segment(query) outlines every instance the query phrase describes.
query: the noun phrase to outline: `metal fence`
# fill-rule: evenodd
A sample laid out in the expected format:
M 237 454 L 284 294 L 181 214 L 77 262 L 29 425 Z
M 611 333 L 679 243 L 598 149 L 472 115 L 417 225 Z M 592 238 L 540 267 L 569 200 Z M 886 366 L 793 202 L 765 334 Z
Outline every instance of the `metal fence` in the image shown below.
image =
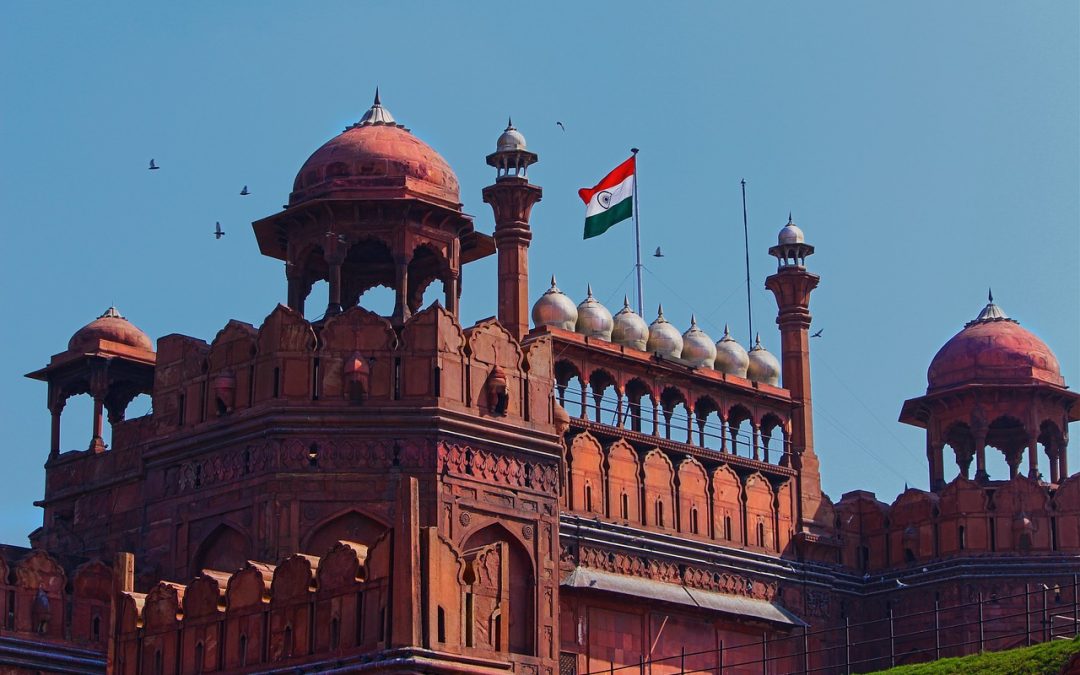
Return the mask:
M 639 675 L 708 673 L 712 674 L 760 672 L 765 675 L 784 673 L 860 673 L 911 663 L 1030 645 L 1058 638 L 1073 638 L 1080 634 L 1080 603 L 1078 599 L 1078 575 L 1072 575 L 1071 602 L 1064 602 L 1061 586 L 1041 583 L 1026 583 L 1024 592 L 1005 596 L 979 594 L 975 600 L 943 607 L 936 598 L 932 609 L 897 615 L 891 608 L 883 618 L 854 623 L 845 617 L 843 625 L 813 630 L 806 628 L 792 635 L 770 638 L 766 632 L 758 639 L 736 643 L 719 642 L 715 648 L 656 658 L 640 656 L 637 663 L 616 665 L 613 661 L 606 667 L 595 669 L 577 674 L 576 659 L 560 659 L 563 675 Z M 1011 619 L 1024 618 L 1024 630 L 1014 629 Z M 1010 605 L 1019 605 L 1022 597 L 1023 609 L 1014 612 Z M 707 667 L 694 666 L 692 662 L 710 661 Z M 914 648 L 903 649 L 905 642 L 920 645 Z M 924 626 L 913 630 L 904 624 Z M 748 650 L 756 653 L 753 657 L 745 657 Z

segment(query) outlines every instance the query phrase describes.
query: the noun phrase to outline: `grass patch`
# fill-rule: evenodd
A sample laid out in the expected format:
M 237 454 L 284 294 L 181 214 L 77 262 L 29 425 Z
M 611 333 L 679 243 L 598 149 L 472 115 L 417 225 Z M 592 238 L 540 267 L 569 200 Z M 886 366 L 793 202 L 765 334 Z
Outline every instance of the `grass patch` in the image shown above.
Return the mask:
M 1035 646 L 997 652 L 989 652 L 962 657 L 947 658 L 931 662 L 901 666 L 881 671 L 877 671 L 878 675 L 949 675 L 953 674 L 976 675 L 1057 675 L 1073 655 L 1080 651 L 1080 637 L 1069 640 L 1055 640 Z

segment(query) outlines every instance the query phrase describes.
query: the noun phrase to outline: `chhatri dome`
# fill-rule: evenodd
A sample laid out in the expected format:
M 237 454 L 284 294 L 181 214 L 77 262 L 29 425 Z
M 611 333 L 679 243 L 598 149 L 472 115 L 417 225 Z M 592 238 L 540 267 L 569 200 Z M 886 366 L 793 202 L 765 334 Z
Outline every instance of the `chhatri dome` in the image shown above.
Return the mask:
M 775 386 L 779 386 L 781 371 L 781 367 L 776 357 L 762 347 L 759 334 L 755 340 L 755 344 L 748 354 L 748 362 L 747 376 L 750 380 Z
M 975 319 L 969 322 L 937 352 L 928 369 L 928 391 L 969 383 L 1004 384 L 1031 384 L 1039 382 L 1060 386 L 1065 385 L 1057 358 L 1045 343 L 1006 314 L 994 301 L 991 293 L 987 304 Z
M 115 307 L 110 307 L 96 319 L 74 333 L 68 344 L 68 351 L 75 352 L 96 350 L 100 341 L 107 341 L 147 351 L 154 351 L 154 345 L 150 338 L 141 330 L 121 315 Z
M 619 345 L 645 351 L 649 335 L 649 327 L 641 317 L 630 307 L 628 299 L 624 295 L 624 307 L 614 316 L 611 341 Z
M 609 310 L 592 296 L 591 283 L 587 289 L 587 298 L 577 306 L 577 314 L 576 331 L 589 337 L 599 338 L 607 341 L 611 341 L 613 326 L 613 318 Z
M 497 141 L 497 152 L 502 152 L 526 150 L 526 141 L 523 135 L 513 126 L 512 119 L 508 119 L 508 125 L 505 131 L 502 133 Z
M 682 335 L 683 343 L 681 358 L 695 367 L 706 367 L 713 368 L 717 350 L 711 338 L 699 328 L 696 322 L 696 317 L 692 315 L 690 328 Z
M 725 324 L 724 335 L 716 344 L 716 354 L 714 362 L 715 369 L 729 375 L 734 375 L 746 379 L 749 365 L 749 357 L 746 350 L 742 347 L 740 343 L 731 336 L 727 325 Z
M 571 299 L 557 287 L 554 274 L 551 278 L 551 286 L 537 301 L 534 305 L 531 313 L 533 322 L 536 327 L 547 325 L 570 331 L 575 331 L 578 317 L 578 309 Z
M 383 195 L 394 196 L 403 189 L 410 196 L 456 209 L 460 208 L 459 184 L 456 175 L 443 157 L 403 126 L 396 123 L 389 111 L 383 107 L 377 89 L 374 103 L 358 122 L 327 142 L 312 154 L 297 174 L 289 201 L 289 207 L 315 198 L 354 198 L 368 195 L 378 197 Z
M 663 313 L 662 304 L 658 308 L 658 316 L 649 327 L 649 335 L 647 343 L 647 351 L 668 358 L 681 358 L 683 347 L 683 338 L 676 327 L 665 319 Z

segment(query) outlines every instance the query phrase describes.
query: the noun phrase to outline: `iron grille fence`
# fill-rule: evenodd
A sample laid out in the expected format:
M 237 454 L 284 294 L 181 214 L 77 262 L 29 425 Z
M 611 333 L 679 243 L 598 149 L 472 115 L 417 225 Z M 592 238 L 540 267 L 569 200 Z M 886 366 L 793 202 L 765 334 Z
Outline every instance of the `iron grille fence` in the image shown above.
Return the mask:
M 771 638 L 764 632 L 760 638 L 735 644 L 719 642 L 715 648 L 656 658 L 639 657 L 637 663 L 616 665 L 613 661 L 605 668 L 588 670 L 580 675 L 640 675 L 708 673 L 712 674 L 761 672 L 765 675 L 784 673 L 841 673 L 847 675 L 940 658 L 1023 646 L 1080 635 L 1080 604 L 1077 593 L 1080 575 L 1072 575 L 1071 603 L 1063 602 L 1061 586 L 1042 583 L 1026 584 L 1024 592 L 1004 596 L 979 594 L 975 600 L 944 607 L 935 599 L 933 609 L 897 614 L 891 608 L 883 618 L 854 623 L 845 617 L 843 625 L 813 630 L 807 627 L 792 635 Z M 569 660 L 565 651 L 560 658 L 561 675 L 577 675 L 577 659 Z M 904 650 L 897 645 L 917 641 L 925 647 Z M 709 667 L 694 667 L 687 662 L 709 660 Z M 1024 630 L 1016 629 L 1011 620 L 1023 617 Z M 912 630 L 898 630 L 898 624 L 922 625 Z M 1012 611 L 1010 604 L 1018 604 L 1023 598 L 1023 610 Z M 753 658 L 744 656 L 749 651 L 757 653 Z M 1054 595 L 1053 610 L 1049 597 Z

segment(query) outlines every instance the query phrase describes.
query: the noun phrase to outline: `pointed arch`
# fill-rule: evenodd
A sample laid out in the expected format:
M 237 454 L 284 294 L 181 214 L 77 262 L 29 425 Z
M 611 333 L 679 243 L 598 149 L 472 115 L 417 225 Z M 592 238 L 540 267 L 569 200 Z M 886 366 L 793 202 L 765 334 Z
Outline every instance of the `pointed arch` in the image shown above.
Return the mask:
M 462 547 L 467 555 L 485 546 L 498 545 L 498 550 L 505 551 L 505 558 L 499 561 L 499 567 L 503 572 L 499 577 L 507 583 L 501 594 L 508 606 L 498 608 L 498 617 L 475 617 L 478 622 L 493 618 L 494 625 L 504 626 L 507 639 L 505 646 L 510 652 L 529 655 L 534 655 L 536 616 L 535 590 L 536 579 L 532 558 L 529 551 L 520 539 L 500 523 L 493 523 L 468 535 Z M 493 644 L 500 646 L 498 640 L 492 640 Z
M 302 553 L 315 556 L 323 556 L 334 547 L 337 542 L 346 541 L 358 543 L 370 548 L 389 528 L 384 522 L 354 507 L 350 507 L 331 515 L 312 527 L 304 539 L 300 549 Z
M 222 522 L 215 527 L 198 546 L 192 560 L 192 570 L 197 572 L 206 569 L 232 573 L 244 567 L 253 554 L 253 549 L 250 537 L 239 528 L 227 522 Z

